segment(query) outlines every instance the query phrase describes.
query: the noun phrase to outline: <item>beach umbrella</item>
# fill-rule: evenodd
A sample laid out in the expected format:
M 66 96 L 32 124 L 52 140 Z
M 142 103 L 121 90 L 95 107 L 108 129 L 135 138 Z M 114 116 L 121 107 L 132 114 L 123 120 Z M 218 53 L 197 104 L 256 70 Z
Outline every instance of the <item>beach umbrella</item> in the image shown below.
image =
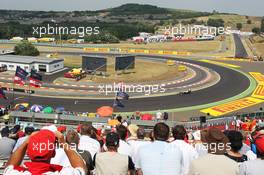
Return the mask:
M 20 104 L 16 104 L 14 109 L 18 111 L 25 111 L 29 106 L 29 104 L 27 103 L 18 103 Z
M 118 120 L 114 119 L 113 120 L 109 120 L 108 123 L 109 126 L 115 126 L 120 125 L 120 122 Z
M 43 109 L 43 107 L 39 105 L 33 105 L 30 109 L 31 111 L 37 113 L 42 111 Z
M 50 114 L 54 112 L 53 108 L 51 107 L 47 107 L 43 109 L 43 112 L 46 114 Z
M 141 120 L 152 120 L 152 114 L 144 114 L 141 116 Z
M 57 107 L 55 110 L 56 113 L 58 114 L 62 114 L 65 110 L 65 108 L 63 107 Z
M 97 109 L 97 114 L 101 117 L 108 117 L 112 116 L 113 112 L 113 108 L 109 106 L 103 106 Z
M 96 114 L 94 113 L 89 113 L 88 116 L 88 118 L 95 118 L 96 116 Z

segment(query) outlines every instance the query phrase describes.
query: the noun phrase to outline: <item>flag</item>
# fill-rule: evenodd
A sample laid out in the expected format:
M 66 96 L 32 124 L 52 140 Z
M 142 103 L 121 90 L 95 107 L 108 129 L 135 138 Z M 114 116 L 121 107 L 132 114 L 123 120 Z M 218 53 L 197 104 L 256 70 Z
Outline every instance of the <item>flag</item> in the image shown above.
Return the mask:
M 0 88 L 0 98 L 7 99 L 7 98 L 4 92 L 3 88 Z
M 36 71 L 32 69 L 30 75 L 29 79 L 30 85 L 31 86 L 38 88 L 41 87 L 42 83 L 42 76 L 36 72 Z
M 128 100 L 129 98 L 129 96 L 126 92 L 118 91 L 116 96 L 121 98 L 125 100 Z
M 26 85 L 25 84 L 25 82 L 27 78 L 28 74 L 26 71 L 18 66 L 17 67 L 14 79 L 14 84 Z
M 117 107 L 124 108 L 125 107 L 122 103 L 117 97 L 114 102 L 113 107 Z

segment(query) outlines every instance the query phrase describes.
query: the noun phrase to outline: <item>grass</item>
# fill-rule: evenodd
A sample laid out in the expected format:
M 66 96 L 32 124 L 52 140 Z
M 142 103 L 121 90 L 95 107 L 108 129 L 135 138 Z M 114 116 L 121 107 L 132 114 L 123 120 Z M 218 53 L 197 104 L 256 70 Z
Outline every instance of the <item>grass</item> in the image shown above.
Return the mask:
M 214 51 L 218 50 L 220 45 L 220 41 L 214 40 L 216 41 L 208 41 L 198 42 L 194 41 L 188 42 L 173 42 L 157 43 L 141 44 L 126 43 L 112 44 L 101 44 L 96 46 L 105 47 L 110 47 L 127 48 L 146 49 L 151 49 L 166 50 L 185 51 L 196 53 L 199 52 L 207 52 Z
M 122 42 L 117 44 L 92 44 L 89 46 L 94 47 L 109 47 L 126 48 L 147 49 L 171 50 L 180 51 L 186 51 L 195 53 L 200 52 L 209 52 L 218 50 L 220 45 L 220 41 L 216 40 L 214 41 L 206 41 L 198 42 L 194 41 L 190 42 L 170 42 L 158 43 L 140 44 L 135 44 L 126 42 Z M 52 51 L 56 52 L 63 51 L 79 51 L 82 49 L 74 48 L 67 48 L 55 47 L 41 46 L 37 46 L 38 49 L 43 52 L 44 51 Z M 14 45 L 12 44 L 0 44 L 0 49 L 13 49 Z
M 242 31 L 253 31 L 251 30 L 255 27 L 260 27 L 261 21 L 261 17 L 257 17 L 249 16 L 247 20 L 246 16 L 233 14 L 214 14 L 214 15 L 196 18 L 199 20 L 207 21 L 209 18 L 216 19 L 220 19 L 220 18 L 224 20 L 225 22 L 226 27 L 233 27 L 231 28 L 236 29 L 236 24 L 238 23 L 242 23 L 243 29 L 242 27 Z M 248 19 L 249 20 L 251 20 L 252 24 L 247 24 Z
M 256 48 L 257 55 L 264 57 L 264 43 L 257 43 L 255 45 L 254 43 L 254 47 Z

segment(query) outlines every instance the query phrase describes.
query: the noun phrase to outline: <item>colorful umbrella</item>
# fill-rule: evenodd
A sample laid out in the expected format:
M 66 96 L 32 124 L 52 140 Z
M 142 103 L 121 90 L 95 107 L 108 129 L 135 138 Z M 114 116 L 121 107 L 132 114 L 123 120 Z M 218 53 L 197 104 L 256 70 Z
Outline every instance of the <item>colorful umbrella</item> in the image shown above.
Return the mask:
M 39 105 L 33 105 L 30 109 L 31 111 L 37 113 L 42 111 L 43 109 L 43 107 Z
M 95 118 L 96 116 L 96 114 L 94 113 L 89 113 L 88 116 L 88 118 Z
M 152 114 L 144 114 L 141 116 L 141 120 L 152 120 Z
M 50 114 L 54 112 L 53 108 L 51 107 L 47 107 L 43 109 L 43 112 L 46 114 Z
M 27 103 L 19 103 L 21 104 L 16 104 L 14 109 L 20 111 L 25 111 L 29 106 L 29 104 Z
M 113 120 L 109 120 L 108 123 L 109 126 L 116 126 L 120 124 L 120 122 L 118 120 L 114 119 Z
M 97 114 L 101 117 L 108 117 L 112 116 L 113 112 L 113 108 L 109 106 L 103 106 L 97 109 Z
M 65 108 L 63 107 L 57 107 L 55 111 L 57 114 L 62 114 L 65 110 Z

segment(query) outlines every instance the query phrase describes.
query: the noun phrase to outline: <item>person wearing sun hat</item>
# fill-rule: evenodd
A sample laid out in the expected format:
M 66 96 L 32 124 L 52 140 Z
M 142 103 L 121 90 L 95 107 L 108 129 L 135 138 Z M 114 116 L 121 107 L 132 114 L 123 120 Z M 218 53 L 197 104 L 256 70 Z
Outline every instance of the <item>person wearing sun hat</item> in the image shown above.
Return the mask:
M 262 130 L 257 132 L 252 136 L 254 141 L 254 143 L 256 147 L 257 159 L 248 161 L 241 164 L 240 169 L 239 167 L 240 175 L 263 175 L 264 159 L 264 130 Z
M 128 132 L 128 138 L 126 140 L 127 143 L 130 144 L 131 144 L 138 139 L 137 136 L 137 130 L 140 128 L 138 126 L 134 124 L 130 124 L 127 128 Z
M 199 158 L 192 161 L 188 175 L 193 175 L 213 175 L 211 174 L 218 175 L 238 175 L 239 172 L 238 165 L 235 161 L 230 159 L 226 156 L 224 154 L 227 150 L 231 149 L 230 144 L 228 139 L 220 129 L 215 128 L 211 128 L 202 132 L 201 133 L 201 139 L 203 143 L 206 147 L 209 153 L 205 155 L 200 157 Z
M 64 136 L 60 132 L 56 131 L 54 132 L 47 129 L 43 129 L 38 132 L 33 133 L 12 155 L 7 163 L 7 167 L 4 172 L 4 175 L 11 175 L 15 174 L 20 175 L 40 175 L 44 174 L 55 175 L 85 175 L 87 171 L 85 164 L 82 158 L 78 154 L 75 150 L 71 149 L 71 148 L 65 141 Z M 60 144 L 64 144 L 64 150 L 70 161 L 71 167 L 64 167 L 57 165 L 50 164 L 50 161 L 55 155 L 56 140 Z M 31 162 L 26 162 L 21 165 L 21 161 L 22 162 L 26 153 L 27 153 L 28 157 L 30 158 Z

